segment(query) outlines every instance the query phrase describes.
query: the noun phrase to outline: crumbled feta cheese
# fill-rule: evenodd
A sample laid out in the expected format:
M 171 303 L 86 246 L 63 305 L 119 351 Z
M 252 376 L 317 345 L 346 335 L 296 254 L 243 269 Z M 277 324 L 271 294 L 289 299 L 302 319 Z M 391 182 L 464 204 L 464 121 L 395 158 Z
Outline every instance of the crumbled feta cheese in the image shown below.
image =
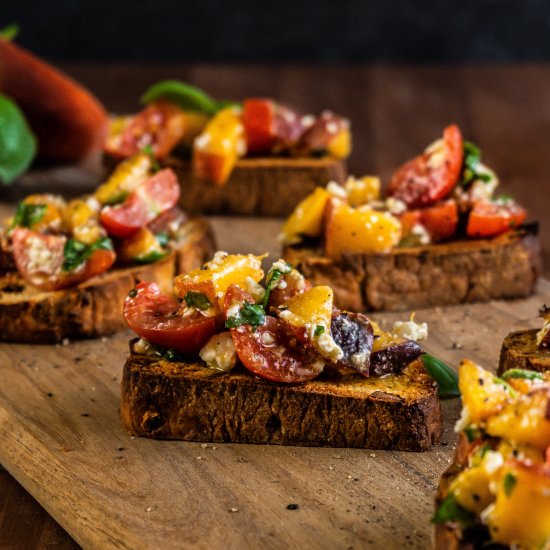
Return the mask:
M 201 150 L 206 149 L 206 148 L 209 144 L 211 140 L 210 134 L 204 133 L 198 136 L 197 136 L 195 140 L 194 141 L 194 147 Z
M 133 350 L 137 353 L 147 355 L 159 355 L 159 354 L 152 345 L 145 340 L 140 338 L 133 346 Z
M 469 198 L 471 202 L 478 201 L 489 201 L 492 197 L 495 190 L 498 185 L 498 180 L 496 177 L 488 181 L 477 179 L 472 183 L 469 189 Z
M 237 140 L 236 149 L 237 153 L 239 157 L 242 157 L 246 155 L 247 150 L 246 141 L 243 139 L 239 139 Z
M 326 128 L 327 132 L 332 134 L 336 134 L 338 130 L 338 126 L 335 122 L 331 121 L 326 124 Z
M 500 452 L 493 451 L 489 451 L 484 455 L 483 462 L 483 467 L 489 476 L 490 476 L 500 469 L 504 463 L 503 457 Z
M 334 197 L 344 200 L 347 200 L 347 194 L 346 189 L 337 183 L 332 181 L 327 184 L 326 189 L 327 192 Z
M 217 251 L 214 255 L 212 259 L 209 263 L 213 266 L 218 266 L 224 263 L 228 256 L 228 253 L 224 251 Z
M 398 199 L 392 198 L 394 197 L 390 197 L 386 200 L 385 205 L 387 209 L 391 214 L 398 215 L 406 211 L 408 206 L 402 201 Z
M 338 346 L 332 337 L 329 331 L 328 332 L 325 328 L 325 332 L 318 336 L 313 338 L 312 340 L 319 352 L 325 357 L 333 361 L 339 361 L 344 357 L 344 353 L 340 346 Z
M 275 340 L 272 334 L 268 332 L 262 332 L 261 335 L 261 340 L 262 344 L 266 346 L 270 346 L 274 344 Z
M 264 298 L 266 290 L 260 284 L 255 281 L 250 277 L 246 277 L 245 282 L 246 291 L 253 297 L 256 303 L 262 302 Z
M 304 129 L 306 129 L 310 127 L 314 124 L 316 118 L 312 115 L 308 114 L 309 115 L 304 115 L 301 119 L 301 123 Z
M 414 320 L 414 314 L 412 314 L 409 321 L 399 321 L 395 322 L 391 332 L 394 337 L 399 337 L 414 341 L 418 341 L 426 339 L 428 335 L 428 326 L 426 322 L 422 323 L 416 323 Z
M 60 258 L 58 254 L 54 254 L 44 243 L 40 238 L 32 236 L 27 239 L 28 250 L 27 251 L 28 258 L 27 269 L 31 272 L 39 271 L 45 273 L 54 274 L 60 266 Z
M 206 363 L 209 368 L 226 372 L 232 369 L 236 364 L 237 360 L 237 356 L 231 335 L 228 331 L 212 336 L 199 353 L 200 358 Z
M 411 234 L 417 237 L 420 244 L 425 245 L 430 244 L 431 240 L 430 235 L 424 226 L 418 223 L 415 223 L 410 230 Z
M 460 417 L 455 424 L 454 429 L 455 433 L 459 433 L 468 427 L 471 423 L 470 413 L 467 405 L 463 405 Z
M 291 272 L 292 270 L 291 266 L 284 260 L 280 259 L 275 262 L 271 265 L 270 272 L 277 270 L 281 272 L 283 274 L 287 274 Z
M 237 317 L 239 314 L 241 307 L 239 303 L 233 305 L 227 310 L 226 315 L 228 319 L 230 318 Z

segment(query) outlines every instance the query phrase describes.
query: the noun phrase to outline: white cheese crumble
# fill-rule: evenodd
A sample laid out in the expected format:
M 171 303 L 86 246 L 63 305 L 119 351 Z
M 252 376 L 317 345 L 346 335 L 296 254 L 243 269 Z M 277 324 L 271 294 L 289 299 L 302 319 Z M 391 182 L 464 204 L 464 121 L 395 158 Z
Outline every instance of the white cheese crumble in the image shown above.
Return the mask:
M 279 271 L 283 274 L 287 274 L 291 272 L 292 270 L 291 266 L 285 261 L 282 259 L 278 260 L 272 264 L 270 271 L 271 272 L 275 270 Z
M 426 322 L 420 323 L 416 323 L 414 320 L 414 314 L 412 314 L 409 321 L 399 321 L 395 322 L 391 331 L 393 336 L 397 338 L 401 337 L 409 340 L 418 341 L 426 339 L 428 335 L 428 326 Z
M 237 317 L 239 314 L 241 307 L 239 303 L 233 305 L 228 309 L 226 313 L 226 317 L 229 319 L 230 318 Z
M 59 255 L 55 254 L 45 246 L 42 240 L 38 237 L 30 236 L 27 241 L 28 248 L 27 250 L 28 258 L 27 269 L 31 272 L 38 271 L 49 274 L 54 274 L 60 266 L 60 260 Z
M 306 115 L 304 115 L 301 119 L 301 123 L 304 129 L 306 129 L 310 127 L 314 124 L 315 120 L 314 116 L 310 114 Z
M 470 413 L 467 405 L 463 405 L 460 417 L 455 424 L 454 429 L 455 433 L 459 433 L 468 427 L 471 423 Z
M 390 197 L 386 200 L 385 205 L 387 209 L 391 214 L 398 215 L 406 211 L 408 206 L 402 201 L 398 199 L 392 198 L 394 197 Z
M 266 292 L 262 285 L 261 285 L 255 281 L 250 277 L 246 277 L 245 282 L 245 288 L 248 293 L 253 297 L 256 303 L 259 303 L 263 301 Z
M 225 372 L 229 371 L 235 367 L 237 360 L 237 355 L 230 332 L 222 332 L 211 337 L 199 353 L 200 358 L 206 363 L 209 368 Z
M 334 197 L 344 200 L 347 200 L 348 196 L 345 188 L 334 181 L 332 181 L 327 184 L 326 189 L 327 192 Z
M 217 251 L 214 255 L 212 259 L 209 263 L 214 266 L 218 266 L 222 264 L 227 259 L 228 255 L 228 253 L 224 251 Z
M 410 231 L 412 235 L 418 237 L 418 241 L 421 245 L 425 245 L 430 244 L 431 240 L 430 234 L 429 234 L 424 226 L 416 222 L 412 227 Z
M 488 451 L 484 456 L 483 463 L 483 467 L 489 476 L 490 476 L 499 470 L 503 466 L 504 462 L 502 455 L 498 452 L 494 451 Z
M 271 346 L 275 344 L 275 340 L 272 334 L 268 332 L 262 332 L 261 335 L 261 343 L 266 346 Z
M 338 346 L 332 337 L 330 333 L 330 328 L 328 331 L 325 326 L 325 332 L 318 336 L 317 337 L 313 336 L 312 341 L 317 349 L 323 356 L 332 361 L 339 361 L 344 357 L 344 353 L 340 346 Z M 314 325 L 315 328 L 318 325 Z
M 206 133 L 204 133 L 200 135 L 194 140 L 194 147 L 200 150 L 205 150 L 211 141 L 211 137 L 210 134 Z

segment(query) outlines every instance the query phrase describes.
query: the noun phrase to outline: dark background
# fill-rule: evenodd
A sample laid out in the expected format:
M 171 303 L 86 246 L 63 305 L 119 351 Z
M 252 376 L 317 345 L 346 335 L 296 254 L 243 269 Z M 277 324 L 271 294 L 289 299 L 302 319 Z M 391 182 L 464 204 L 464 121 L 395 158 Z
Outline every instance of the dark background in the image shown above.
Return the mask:
M 5 0 L 0 9 L 0 26 L 16 21 L 22 27 L 18 42 L 43 56 L 58 61 L 155 61 L 286 62 L 290 61 L 327 62 L 365 62 L 380 61 L 403 62 L 482 62 L 550 59 L 550 2 L 535 0 L 447 0 L 407 1 L 330 0 L 304 1 L 294 0 L 250 1 L 198 0 L 194 1 L 162 0 L 143 0 L 120 2 L 105 0 L 23 0 L 14 2 Z

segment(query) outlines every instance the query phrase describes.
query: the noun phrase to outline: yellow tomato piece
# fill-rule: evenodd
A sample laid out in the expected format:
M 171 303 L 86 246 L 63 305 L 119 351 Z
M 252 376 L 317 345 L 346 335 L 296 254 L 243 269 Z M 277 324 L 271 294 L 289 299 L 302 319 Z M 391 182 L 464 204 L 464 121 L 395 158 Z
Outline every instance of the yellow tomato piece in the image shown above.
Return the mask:
M 489 435 L 505 438 L 516 443 L 530 445 L 542 450 L 550 446 L 550 419 L 546 418 L 549 408 L 549 392 L 546 387 L 527 395 L 522 395 L 513 401 L 506 403 L 498 413 L 487 419 L 486 430 Z
M 366 176 L 359 178 L 349 177 L 344 185 L 347 195 L 347 199 L 350 206 L 356 207 L 361 206 L 380 199 L 381 183 L 380 178 L 373 176 Z
M 256 283 L 263 279 L 264 273 L 261 267 L 261 261 L 266 256 L 242 255 L 229 255 L 222 252 L 218 252 L 211 261 L 205 264 L 200 268 L 194 270 L 186 274 L 180 275 L 174 281 L 177 295 L 182 298 L 185 297 L 178 293 L 178 286 L 187 292 L 190 283 L 199 283 L 212 281 L 216 295 L 220 298 L 219 293 L 224 293 L 231 284 L 235 284 L 245 289 L 247 288 L 246 280 L 250 277 Z
M 486 419 L 499 411 L 510 398 L 512 390 L 505 384 L 492 374 L 469 360 L 463 360 L 458 369 L 459 377 L 459 387 L 462 397 L 463 406 L 467 409 L 471 423 L 477 423 Z
M 158 260 L 167 255 L 167 251 L 163 249 L 156 237 L 148 228 L 141 228 L 137 233 L 128 238 L 123 240 L 118 250 L 120 259 L 128 262 L 132 261 L 148 263 Z
M 399 243 L 401 236 L 401 225 L 399 220 L 391 214 L 372 210 L 357 210 L 344 203 L 333 201 L 327 217 L 327 224 L 325 238 L 325 251 L 328 256 L 337 257 L 344 253 L 380 253 L 387 252 Z
M 329 142 L 327 148 L 329 155 L 333 156 L 339 159 L 345 159 L 350 155 L 352 147 L 351 137 L 351 133 L 349 128 L 342 128 Z
M 322 227 L 322 221 L 326 205 L 330 195 L 324 188 L 317 187 L 314 191 L 299 203 L 286 221 L 282 228 L 281 235 L 282 240 L 285 245 L 289 245 L 299 242 L 301 235 L 312 237 L 316 237 L 321 235 Z
M 475 466 L 462 471 L 452 482 L 449 489 L 453 494 L 458 504 L 464 508 L 472 512 L 479 513 L 487 507 L 494 499 L 494 497 L 489 488 L 490 479 L 484 467 L 480 466 Z
M 244 126 L 242 122 L 240 109 L 233 107 L 228 107 L 219 111 L 207 124 L 203 131 L 195 140 L 193 146 L 193 171 L 197 177 L 209 180 L 218 186 L 226 183 L 238 159 L 246 154 L 246 144 L 244 130 Z
M 139 153 L 120 163 L 115 169 L 107 181 L 103 184 L 95 191 L 94 196 L 101 204 L 113 204 L 121 201 L 143 181 L 149 176 L 152 167 L 152 163 L 150 155 L 143 153 Z
M 297 327 L 303 328 L 311 343 L 323 357 L 332 361 L 337 361 L 343 357 L 343 351 L 333 339 L 330 331 L 333 305 L 333 292 L 330 287 L 320 285 L 295 296 L 285 303 L 285 309 L 280 311 L 279 318 Z
M 301 327 L 321 324 L 325 329 L 330 327 L 331 318 L 332 316 L 333 292 L 331 288 L 327 286 L 319 285 L 293 297 L 285 304 L 286 308 L 281 313 L 281 317 L 292 324 Z
M 485 518 L 494 542 L 526 549 L 537 549 L 546 548 L 550 538 L 550 475 L 539 467 L 520 464 L 516 466 L 512 465 L 504 467 L 500 478 L 495 503 Z
M 73 233 L 75 229 L 88 223 L 89 221 L 97 218 L 98 214 L 87 202 L 81 199 L 76 199 L 69 202 L 63 212 L 63 218 L 64 226 L 68 232 Z

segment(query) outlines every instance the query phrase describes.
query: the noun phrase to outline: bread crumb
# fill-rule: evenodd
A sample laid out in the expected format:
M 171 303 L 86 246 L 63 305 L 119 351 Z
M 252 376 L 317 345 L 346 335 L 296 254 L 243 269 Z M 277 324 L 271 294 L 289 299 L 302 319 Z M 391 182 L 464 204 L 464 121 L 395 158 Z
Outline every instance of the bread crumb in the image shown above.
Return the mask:
M 62 345 L 65 346 L 69 345 L 70 341 L 68 338 L 64 338 L 62 341 Z
M 151 507 L 147 507 L 146 509 L 146 513 L 147 511 L 148 513 L 152 511 L 152 508 Z
M 233 507 L 231 509 L 230 507 L 228 511 L 231 513 L 235 513 L 238 512 L 238 509 Z

